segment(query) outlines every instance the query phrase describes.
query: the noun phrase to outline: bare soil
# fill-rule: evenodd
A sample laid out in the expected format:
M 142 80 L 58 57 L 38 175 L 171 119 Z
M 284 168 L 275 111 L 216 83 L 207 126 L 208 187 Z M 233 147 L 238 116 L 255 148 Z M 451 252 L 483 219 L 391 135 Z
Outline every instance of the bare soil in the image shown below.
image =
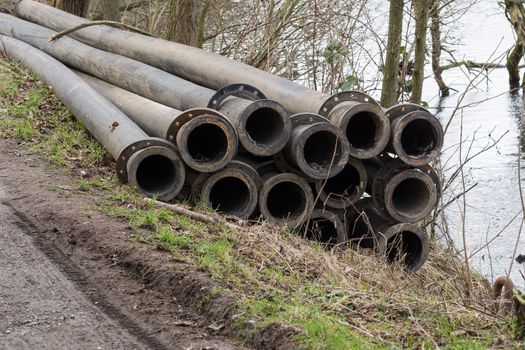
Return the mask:
M 235 337 L 240 333 L 231 327 L 234 300 L 213 293 L 215 284 L 204 271 L 197 271 L 186 264 L 171 261 L 166 253 L 156 250 L 154 246 L 136 241 L 127 223 L 117 219 L 111 219 L 94 209 L 96 195 L 76 191 L 72 185 L 74 179 L 52 165 L 28 153 L 27 149 L 15 141 L 0 138 L 0 246 L 0 311 L 3 315 L 0 324 L 0 347 L 69 349 L 73 348 L 114 349 L 245 349 Z M 287 332 L 268 329 L 252 344 L 258 348 L 292 348 Z

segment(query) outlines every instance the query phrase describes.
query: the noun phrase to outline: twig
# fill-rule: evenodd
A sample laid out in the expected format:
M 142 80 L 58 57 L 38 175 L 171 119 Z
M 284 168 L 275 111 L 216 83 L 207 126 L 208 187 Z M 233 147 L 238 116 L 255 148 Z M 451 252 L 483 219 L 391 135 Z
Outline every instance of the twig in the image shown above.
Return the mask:
M 70 28 L 60 32 L 49 37 L 48 42 L 53 42 L 64 36 L 68 35 L 74 32 L 87 27 L 98 25 L 106 25 L 114 27 L 127 29 L 141 34 L 153 37 L 153 35 L 136 27 L 118 22 L 115 21 L 100 20 L 96 21 L 86 22 L 77 26 Z
M 157 201 L 150 198 L 144 198 L 145 202 L 151 203 L 155 205 L 167 208 L 180 215 L 188 216 L 193 219 L 201 222 L 215 224 L 219 224 L 224 223 L 227 227 L 238 230 L 243 228 L 240 226 L 221 220 L 221 218 L 213 216 L 198 213 L 190 210 L 178 205 L 174 204 L 169 204 Z

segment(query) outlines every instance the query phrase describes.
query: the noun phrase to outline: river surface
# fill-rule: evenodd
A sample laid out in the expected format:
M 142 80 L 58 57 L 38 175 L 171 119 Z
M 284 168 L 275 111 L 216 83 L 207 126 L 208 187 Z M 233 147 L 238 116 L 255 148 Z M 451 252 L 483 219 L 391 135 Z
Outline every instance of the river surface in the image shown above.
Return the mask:
M 444 79 L 449 86 L 457 90 L 448 97 L 440 100 L 429 63 L 423 98 L 445 126 L 454 115 L 446 134 L 441 161 L 445 174 L 448 178 L 468 156 L 483 151 L 464 165 L 465 189 L 475 185 L 465 196 L 466 207 L 463 211 L 463 200 L 457 201 L 446 208 L 445 215 L 450 236 L 459 250 L 463 250 L 462 232 L 465 232 L 467 253 L 473 254 L 470 265 L 491 280 L 497 276 L 507 274 L 514 258 L 513 254 L 522 222 L 518 172 L 519 138 L 519 126 L 522 110 L 522 95 L 514 97 L 509 94 L 507 69 L 495 69 L 486 74 L 479 75 L 479 71 L 468 72 L 463 68 L 448 69 L 444 74 Z M 466 59 L 480 62 L 505 63 L 506 53 L 515 43 L 513 30 L 506 18 L 503 10 L 494 0 L 480 0 L 463 16 L 455 22 L 454 32 L 459 41 L 459 45 L 447 46 L 454 49 L 456 60 Z M 458 177 L 445 194 L 445 202 L 450 198 L 463 192 L 462 177 Z M 520 273 L 525 266 L 514 263 L 511 273 L 512 279 L 523 287 L 525 283 Z M 519 240 L 516 254 L 525 254 L 525 231 Z M 525 179 L 525 156 L 521 151 L 521 179 Z M 469 83 L 478 74 L 474 84 Z M 462 143 L 461 158 L 458 151 Z M 454 113 L 458 103 L 461 108 Z M 444 54 L 442 58 L 445 62 L 448 57 Z

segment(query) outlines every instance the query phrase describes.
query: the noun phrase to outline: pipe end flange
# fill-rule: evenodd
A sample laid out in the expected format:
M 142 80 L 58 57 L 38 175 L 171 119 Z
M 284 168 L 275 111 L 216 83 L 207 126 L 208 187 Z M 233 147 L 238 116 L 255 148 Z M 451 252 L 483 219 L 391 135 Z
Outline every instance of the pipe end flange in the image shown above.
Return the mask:
M 200 197 L 205 205 L 220 211 L 227 215 L 237 216 L 242 219 L 246 219 L 250 217 L 256 209 L 258 201 L 258 191 L 262 184 L 259 176 L 255 170 L 247 164 L 237 161 L 233 161 L 226 167 L 206 178 L 200 190 Z
M 378 242 L 377 249 L 380 254 L 386 257 L 389 262 L 394 263 L 398 260 L 406 271 L 412 273 L 420 269 L 424 264 L 428 257 L 430 249 L 427 235 L 419 226 L 409 223 L 399 223 L 390 226 L 383 232 L 376 233 L 377 237 L 376 241 Z
M 438 119 L 426 110 L 416 110 L 392 119 L 391 145 L 393 150 L 402 161 L 412 166 L 421 166 L 429 163 L 438 157 L 443 146 L 444 138 L 444 134 L 442 126 Z
M 168 139 L 171 141 L 173 137 L 182 158 L 189 167 L 200 172 L 214 172 L 226 166 L 234 157 L 237 152 L 238 146 L 238 140 L 236 131 L 230 121 L 221 114 L 216 111 L 208 109 L 196 109 L 186 111 L 173 122 L 168 131 Z
M 162 146 L 152 146 L 140 150 L 134 153 L 129 159 L 127 163 L 128 184 L 149 197 L 156 197 L 162 201 L 170 201 L 178 195 L 184 185 L 185 177 L 185 168 L 183 163 L 174 149 Z
M 292 154 L 297 167 L 307 175 L 311 179 L 319 180 L 332 177 L 341 172 L 347 163 L 350 154 L 349 145 L 346 138 L 338 128 L 332 124 L 325 118 L 315 114 L 305 113 L 295 115 L 290 118 L 294 128 L 301 128 L 300 132 L 296 135 L 296 140 L 287 146 L 287 154 Z
M 271 100 L 258 100 L 251 103 L 242 113 L 239 119 L 238 129 L 237 127 L 239 141 L 246 150 L 252 154 L 258 156 L 271 156 L 282 150 L 286 145 L 290 137 L 292 125 L 287 113 L 283 106 L 276 102 Z
M 427 217 L 435 208 L 438 196 L 437 191 L 437 187 L 432 178 L 421 170 L 416 168 L 412 168 L 400 172 L 394 175 L 386 184 L 384 190 L 384 207 L 389 216 L 395 220 L 401 222 L 407 222 L 412 223 L 420 221 Z
M 314 197 L 310 186 L 303 178 L 297 175 L 289 173 L 283 173 L 271 177 L 264 182 L 259 194 L 259 206 L 262 216 L 271 222 L 277 225 L 285 225 L 291 228 L 296 228 L 305 222 L 308 218 L 314 206 Z

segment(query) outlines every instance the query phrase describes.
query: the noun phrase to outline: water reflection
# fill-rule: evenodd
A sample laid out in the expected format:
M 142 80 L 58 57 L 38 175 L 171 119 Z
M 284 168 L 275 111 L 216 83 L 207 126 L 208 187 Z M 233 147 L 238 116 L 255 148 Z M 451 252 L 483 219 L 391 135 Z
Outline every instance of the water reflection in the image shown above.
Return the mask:
M 519 138 L 520 122 L 524 110 L 521 91 L 515 95 L 509 94 L 508 75 L 506 69 L 495 69 L 488 72 L 469 72 L 460 68 L 447 70 L 442 74 L 446 84 L 453 88 L 449 97 L 440 98 L 437 85 L 432 78 L 431 66 L 427 67 L 423 98 L 444 125 L 451 123 L 445 136 L 444 147 L 440 161 L 446 177 L 450 178 L 466 158 L 473 157 L 464 165 L 465 188 L 476 187 L 467 193 L 465 214 L 460 200 L 448 206 L 444 214 L 451 237 L 461 252 L 463 219 L 467 241 L 467 252 L 474 254 L 470 265 L 490 279 L 506 273 L 512 260 L 521 221 L 521 205 L 518 188 L 518 151 L 522 154 L 521 167 L 525 169 L 525 135 Z M 492 0 L 478 0 L 466 14 L 454 22 L 453 34 L 458 36 L 463 44 L 454 47 L 455 60 L 471 60 L 477 62 L 504 63 L 507 50 L 513 47 L 515 42 L 513 30 L 497 2 Z M 463 192 L 462 178 L 458 177 L 449 186 L 444 202 Z M 515 264 L 511 276 L 518 285 L 525 286 L 519 271 L 524 266 Z M 517 254 L 525 254 L 525 232 L 519 242 Z M 381 21 L 375 26 L 386 33 L 385 21 Z M 376 78 L 372 71 L 369 81 Z M 525 182 L 525 170 L 521 176 Z M 386 15 L 389 6 L 384 6 Z M 448 57 L 443 54 L 443 61 Z M 477 74 L 477 79 L 470 81 Z
M 516 124 L 516 128 L 520 131 L 520 136 L 519 140 L 520 144 L 520 150 L 521 158 L 525 160 L 525 127 L 521 126 L 522 120 L 525 120 L 523 113 L 524 113 L 523 96 L 518 92 L 513 93 L 509 93 L 508 96 L 509 112 L 514 118 Z M 522 162 L 522 169 L 524 169 L 524 162 Z
M 459 91 L 446 98 L 437 97 L 438 86 L 430 79 L 426 79 L 425 98 L 432 101 L 432 106 L 444 124 L 448 123 L 461 99 L 460 106 L 453 118 L 445 138 L 445 145 L 441 161 L 445 165 L 445 175 L 450 176 L 465 159 L 477 153 L 464 167 L 466 187 L 477 186 L 465 196 L 467 204 L 464 217 L 460 202 L 451 205 L 445 212 L 451 234 L 458 248 L 462 249 L 462 222 L 464 218 L 467 241 L 467 251 L 474 254 L 471 265 L 490 279 L 506 273 L 512 260 L 521 220 L 521 206 L 519 196 L 517 166 L 519 149 L 523 160 L 521 166 L 525 169 L 525 137 L 518 143 L 523 107 L 522 94 L 508 94 L 508 76 L 505 69 L 492 70 L 487 77 L 481 77 L 472 84 L 470 80 L 473 75 L 468 76 L 459 69 L 445 71 L 444 76 L 446 83 Z M 456 59 L 469 59 L 481 62 L 489 62 L 491 57 L 505 57 L 505 51 L 514 44 L 513 32 L 502 11 L 492 0 L 480 0 L 459 24 L 465 46 L 457 48 Z M 463 192 L 462 183 L 459 177 L 450 186 L 449 197 Z M 519 272 L 520 267 L 515 263 L 511 277 L 523 286 L 523 280 Z M 525 253 L 525 239 L 520 239 L 518 253 Z M 463 158 L 459 158 L 459 145 L 463 146 L 462 152 Z M 522 176 L 525 179 L 525 170 Z

